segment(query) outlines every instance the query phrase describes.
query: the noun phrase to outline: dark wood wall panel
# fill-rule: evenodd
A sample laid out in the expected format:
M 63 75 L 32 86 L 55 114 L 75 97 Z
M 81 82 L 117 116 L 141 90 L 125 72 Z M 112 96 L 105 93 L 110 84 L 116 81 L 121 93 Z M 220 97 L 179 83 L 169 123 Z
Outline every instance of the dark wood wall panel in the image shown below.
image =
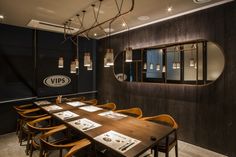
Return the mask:
M 113 75 L 113 68 L 103 68 L 103 60 L 105 52 L 105 43 L 107 39 L 102 39 L 98 41 L 97 67 L 97 83 L 99 92 L 98 97 L 100 102 L 112 101 L 117 103 L 118 108 L 127 108 L 136 106 L 141 108 L 144 112 L 144 116 L 150 116 L 165 113 L 172 115 L 176 119 L 180 126 L 179 133 L 179 139 L 218 152 L 234 157 L 236 154 L 235 144 L 236 134 L 236 114 L 233 113 L 236 111 L 236 59 L 236 38 L 236 21 L 236 1 L 223 5 L 180 17 L 166 21 L 130 31 L 130 43 L 133 48 L 140 48 L 165 44 L 178 42 L 182 42 L 199 39 L 205 39 L 214 42 L 220 46 L 224 52 L 226 62 L 224 71 L 220 77 L 212 84 L 205 86 L 179 85 L 169 84 L 139 83 L 122 83 L 117 81 Z M 111 37 L 111 45 L 115 53 L 121 52 L 127 45 L 127 33 L 123 33 Z

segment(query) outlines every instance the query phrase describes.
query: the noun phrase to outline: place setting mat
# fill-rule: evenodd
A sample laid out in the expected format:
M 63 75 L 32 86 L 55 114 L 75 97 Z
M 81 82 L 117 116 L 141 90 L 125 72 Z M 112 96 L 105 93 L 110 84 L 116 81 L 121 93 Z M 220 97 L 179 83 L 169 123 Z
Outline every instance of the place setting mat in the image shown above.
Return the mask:
M 63 120 L 66 120 L 71 119 L 77 117 L 79 117 L 79 115 L 70 111 L 64 111 L 60 112 L 54 113 L 54 115 Z
M 83 119 L 79 119 L 72 121 L 70 121 L 69 124 L 80 130 L 84 132 L 85 131 L 91 130 L 96 128 L 102 126 L 102 125 L 90 120 L 86 118 L 81 118 Z
M 43 107 L 42 108 L 49 112 L 51 111 L 55 111 L 63 109 L 63 108 L 57 105 L 52 105 Z
M 41 100 L 43 101 L 36 101 L 33 103 L 39 106 L 48 105 L 52 103 L 46 100 Z
M 105 117 L 110 119 L 117 120 L 123 119 L 124 118 L 129 116 L 122 114 L 111 111 L 107 111 L 105 112 L 100 113 L 97 115 Z
M 95 112 L 101 110 L 102 110 L 104 109 L 91 105 L 87 106 L 81 107 L 78 109 L 84 110 L 88 112 Z
M 112 130 L 95 137 L 94 139 L 99 142 L 119 152 L 124 153 L 134 147 L 141 142 L 141 141 L 130 137 L 117 132 Z
M 69 102 L 65 103 L 67 104 L 74 107 L 78 107 L 86 105 L 88 105 L 84 103 L 79 101 L 74 101 L 73 102 Z

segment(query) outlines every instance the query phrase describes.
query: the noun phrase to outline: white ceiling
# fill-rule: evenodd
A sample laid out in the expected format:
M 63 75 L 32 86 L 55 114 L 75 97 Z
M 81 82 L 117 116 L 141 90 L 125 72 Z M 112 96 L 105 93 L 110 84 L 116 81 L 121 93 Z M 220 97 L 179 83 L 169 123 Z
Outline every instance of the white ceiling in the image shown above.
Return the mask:
M 77 20 L 75 15 L 79 14 L 80 20 L 82 16 L 82 10 L 86 10 L 84 21 L 84 27 L 87 28 L 91 27 L 94 23 L 93 8 L 92 10 L 91 4 L 95 4 L 95 9 L 96 11 L 99 5 L 99 0 L 0 0 L 0 15 L 4 15 L 4 19 L 0 22 L 7 24 L 25 27 L 29 27 L 27 25 L 32 19 L 37 20 L 43 21 L 55 24 L 62 25 L 69 19 L 73 19 L 71 26 L 77 28 L 81 27 L 78 20 Z M 133 11 L 125 15 L 121 18 L 116 19 L 110 27 L 114 29 L 114 33 L 120 32 L 125 30 L 128 28 L 122 26 L 123 20 L 128 24 L 129 28 L 135 28 L 152 23 L 154 23 L 166 19 L 185 14 L 217 5 L 232 1 L 233 0 L 212 0 L 209 2 L 201 4 L 197 4 L 192 1 L 194 0 L 135 0 L 135 5 Z M 102 22 L 107 19 L 112 17 L 117 13 L 117 9 L 115 4 L 115 0 L 103 0 L 101 6 L 100 13 L 98 18 L 98 22 Z M 99 28 L 95 28 L 89 32 L 89 37 L 100 38 L 106 34 Z M 131 4 L 131 0 L 124 0 L 123 7 L 121 12 L 125 12 L 130 8 Z M 141 16 L 148 16 L 149 19 L 142 21 L 137 18 Z M 107 22 L 106 24 L 102 25 L 102 29 L 109 27 Z M 171 6 L 173 11 L 169 12 L 168 13 L 167 8 Z M 122 0 L 116 0 L 120 4 Z M 94 37 L 94 33 L 98 34 Z M 202 0 L 196 0 L 199 1 L 204 1 Z

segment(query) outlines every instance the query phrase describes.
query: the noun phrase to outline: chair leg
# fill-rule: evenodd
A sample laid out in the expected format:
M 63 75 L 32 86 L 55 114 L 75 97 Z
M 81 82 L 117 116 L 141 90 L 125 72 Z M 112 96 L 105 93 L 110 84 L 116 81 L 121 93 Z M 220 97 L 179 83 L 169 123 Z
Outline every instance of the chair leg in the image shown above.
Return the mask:
M 33 153 L 33 145 L 31 141 L 30 150 L 30 157 L 32 157 Z
M 175 156 L 178 157 L 178 144 L 176 142 L 175 149 Z
M 158 147 L 156 145 L 154 148 L 154 157 L 158 157 Z
M 59 152 L 59 157 L 62 157 L 62 149 L 60 149 Z
M 26 151 L 26 155 L 29 155 L 29 149 L 31 136 L 28 132 L 27 140 Z

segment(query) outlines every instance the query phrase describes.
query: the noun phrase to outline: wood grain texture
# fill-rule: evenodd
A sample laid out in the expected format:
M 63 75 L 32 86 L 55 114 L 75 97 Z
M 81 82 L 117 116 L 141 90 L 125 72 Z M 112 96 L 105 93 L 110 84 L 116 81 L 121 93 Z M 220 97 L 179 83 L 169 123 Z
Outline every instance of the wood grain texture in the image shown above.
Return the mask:
M 178 42 L 183 42 L 200 39 L 205 39 L 214 42 L 220 46 L 224 53 L 226 62 L 224 71 L 220 77 L 212 84 L 205 86 L 177 85 L 169 84 L 135 83 L 122 83 L 117 81 L 113 75 L 112 68 L 103 68 L 103 59 L 105 51 L 105 39 L 98 40 L 97 67 L 97 82 L 99 94 L 98 95 L 99 102 L 115 102 L 118 109 L 132 107 L 141 107 L 145 116 L 151 116 L 164 113 L 169 114 L 174 117 L 179 125 L 179 138 L 187 142 L 197 145 L 231 156 L 236 156 L 235 144 L 234 139 L 236 139 L 236 114 L 234 113 L 236 110 L 236 70 L 235 52 L 236 48 L 236 1 L 223 5 L 173 19 L 130 31 L 130 43 L 133 48 L 139 48 Z M 118 53 L 126 47 L 127 35 L 123 33 L 111 37 L 111 47 L 114 48 L 114 52 Z

